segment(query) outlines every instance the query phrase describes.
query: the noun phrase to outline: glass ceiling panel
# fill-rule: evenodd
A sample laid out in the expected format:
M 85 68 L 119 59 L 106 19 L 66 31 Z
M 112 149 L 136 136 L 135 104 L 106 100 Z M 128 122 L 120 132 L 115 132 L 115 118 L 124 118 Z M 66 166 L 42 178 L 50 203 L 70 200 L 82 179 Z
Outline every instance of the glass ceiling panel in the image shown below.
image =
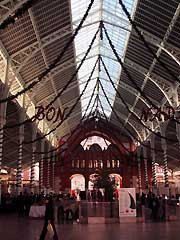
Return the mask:
M 121 7 L 118 0 L 95 0 L 92 8 L 83 26 L 84 26 L 79 32 L 75 39 L 76 62 L 78 67 L 79 62 L 83 57 L 87 50 L 99 26 L 99 21 L 103 20 L 109 36 L 119 55 L 123 60 L 125 53 L 127 43 L 131 29 L 131 27 L 126 16 Z M 81 92 L 84 90 L 85 83 L 88 79 L 88 77 L 92 70 L 99 54 L 101 55 L 111 77 L 116 86 L 118 84 L 120 77 L 121 70 L 120 66 L 118 62 L 112 59 L 116 59 L 110 47 L 107 39 L 103 33 L 103 40 L 100 40 L 100 36 L 98 35 L 86 60 L 82 66 L 78 74 L 79 82 L 81 83 L 79 86 Z M 102 65 L 100 70 L 102 71 L 98 72 L 98 66 L 92 76 L 93 81 L 90 82 L 86 90 L 84 95 L 81 100 L 82 111 L 85 111 L 86 107 L 88 104 L 92 93 L 94 88 L 97 83 L 95 78 L 99 77 L 104 89 L 111 104 L 113 105 L 116 93 L 108 78 L 108 77 Z M 84 14 L 91 0 L 71 0 L 72 18 L 73 26 L 74 30 L 78 25 Z M 107 115 L 109 117 L 111 113 L 111 108 L 108 104 L 101 87 L 95 91 L 95 96 L 98 94 Z M 132 16 L 133 16 L 137 2 L 137 0 L 124 0 L 124 4 Z M 95 98 L 94 96 L 86 115 L 91 111 Z M 99 105 L 99 111 L 102 112 L 102 111 Z

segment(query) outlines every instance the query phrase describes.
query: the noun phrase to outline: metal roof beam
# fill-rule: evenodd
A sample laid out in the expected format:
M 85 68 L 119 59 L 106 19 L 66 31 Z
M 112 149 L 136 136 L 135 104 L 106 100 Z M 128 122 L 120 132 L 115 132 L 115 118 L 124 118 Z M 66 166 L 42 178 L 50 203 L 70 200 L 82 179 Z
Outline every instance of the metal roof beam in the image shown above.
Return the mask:
M 109 10 L 103 8 L 102 11 L 110 15 L 111 16 L 112 16 L 117 19 L 121 22 L 124 22 L 126 26 L 128 23 L 130 27 L 130 24 L 126 16 L 124 19 L 122 15 L 122 17 L 120 17 L 115 14 L 114 15 L 111 11 L 107 11 Z
M 143 67 L 140 65 L 126 58 L 124 62 L 125 64 L 136 71 L 140 73 L 146 77 L 158 87 L 158 89 L 162 92 L 165 97 L 165 98 L 169 103 L 172 107 L 172 102 L 170 98 L 169 91 L 169 90 L 172 86 L 172 84 L 166 80 L 156 74 L 152 73 L 151 72 L 151 76 L 148 75 L 148 70 Z M 126 84 L 122 81 L 120 83 L 120 87 L 122 87 L 136 96 L 140 93 L 134 88 Z M 147 102 L 147 100 L 143 99 L 139 94 L 139 99 L 143 101 L 148 107 L 150 106 Z M 101 55 L 104 57 L 117 61 L 117 60 L 108 56 L 104 55 Z M 157 106 L 158 105 L 160 104 L 153 99 L 153 100 Z M 168 87 L 167 85 L 168 83 Z
M 169 102 L 171 106 L 172 104 L 166 91 L 168 90 L 167 88 L 167 84 L 169 84 L 169 88 L 171 85 L 172 84 L 165 80 L 161 77 L 156 74 L 152 73 L 151 76 L 148 76 L 147 74 L 148 70 L 144 68 L 140 65 L 128 59 L 125 59 L 125 64 L 130 67 L 147 77 L 148 77 L 148 79 L 154 83 L 164 95 L 168 102 Z M 68 61 L 60 65 L 53 71 L 52 70 L 52 75 L 54 76 L 62 72 L 66 69 L 75 65 L 74 61 L 72 60 L 68 60 Z M 134 89 L 130 86 L 126 85 L 122 82 L 121 81 L 122 87 L 124 87 L 125 88 L 135 95 L 137 92 L 135 93 L 136 90 Z M 147 106 L 147 102 L 141 97 L 140 98 Z M 50 79 L 48 78 L 45 80 L 44 80 L 42 84 L 44 85 L 45 81 L 47 81 Z M 102 55 L 104 57 L 111 58 L 108 56 Z M 116 59 L 112 58 L 112 60 L 117 61 Z M 162 86 L 159 85 L 160 81 L 162 84 Z M 94 55 L 89 58 L 95 57 L 95 55 Z M 163 87 L 163 83 L 165 82 L 165 84 Z M 89 59 L 88 57 L 87 59 Z M 59 68 L 59 72 L 58 70 Z M 41 84 L 40 86 L 42 86 Z
M 172 85 L 170 82 L 168 82 L 156 74 L 152 73 L 149 76 L 148 72 L 149 71 L 140 65 L 126 58 L 125 60 L 125 64 L 129 67 L 138 72 L 142 74 L 148 79 L 155 84 L 157 88 L 161 91 L 167 100 L 170 105 L 172 106 L 172 103 L 170 98 L 169 97 L 168 91 L 169 89 Z M 163 82 L 161 81 L 164 81 L 164 84 L 167 84 L 169 85 L 169 87 L 167 90 L 167 85 L 165 86 L 163 86 Z M 162 85 L 159 84 L 161 83 Z
M 30 9 L 28 10 L 31 21 L 36 35 L 36 37 L 38 41 L 39 46 L 43 45 L 42 44 L 41 41 L 37 28 L 33 14 L 32 10 Z M 46 56 L 44 52 L 44 48 L 41 48 L 41 53 L 43 57 L 44 62 L 47 69 L 49 67 L 47 61 Z M 50 75 L 50 79 L 53 89 L 57 96 L 57 89 L 56 89 L 51 73 Z M 62 106 L 62 104 L 59 98 L 57 99 L 60 106 Z M 69 127 L 68 126 L 69 132 L 71 132 Z
M 3 157 L 5 154 L 6 159 L 7 158 L 12 155 L 16 153 L 17 151 L 18 153 L 18 146 L 17 149 L 14 150 L 9 152 L 10 153 L 4 154 L 3 153 Z
M 56 31 L 41 39 L 41 45 L 38 44 L 38 41 L 37 41 L 26 47 L 13 54 L 10 56 L 16 67 L 16 72 L 20 72 L 22 68 L 26 65 L 31 58 L 37 53 L 42 49 L 56 41 L 73 33 L 73 29 L 72 31 L 69 25 L 68 25 Z M 84 25 L 82 28 L 84 28 L 97 23 L 100 21 L 97 22 L 97 21 L 90 24 L 89 23 Z M 65 45 L 65 42 L 64 43 Z M 63 44 L 62 45 L 63 47 Z
M 8 69 L 9 67 L 8 75 L 8 77 L 10 73 L 11 75 L 9 76 L 12 76 L 6 79 L 8 79 L 7 84 L 10 89 L 7 91 L 11 92 L 11 88 L 10 88 L 12 84 L 13 81 L 16 81 L 18 85 L 21 89 L 25 87 L 25 84 L 20 74 L 15 72 L 14 69 L 14 63 L 12 62 L 10 57 L 1 40 L 0 42 L 0 46 L 1 54 L 5 62 L 8 62 Z M 19 103 L 21 102 L 20 98 L 18 98 L 17 101 Z M 27 93 L 24 94 L 27 95 L 29 97 Z
M 152 72 L 151 75 L 148 75 L 148 69 L 145 68 L 129 59 L 125 58 L 124 63 L 129 67 L 143 75 L 156 85 L 162 93 L 163 93 L 170 105 L 172 105 L 172 103 L 168 95 L 168 91 L 172 86 L 172 84 L 160 76 Z M 101 56 L 108 58 L 117 62 L 117 60 L 108 56 L 104 55 Z M 133 89 L 132 86 L 131 88 Z
M 49 74 L 45 77 L 44 78 L 42 82 L 38 83 L 36 89 L 32 90 L 33 92 L 34 90 L 34 97 L 36 92 L 37 93 L 41 88 L 43 86 L 48 82 L 49 82 L 50 78 L 51 77 L 49 76 L 54 77 L 58 75 L 64 71 L 72 67 L 77 66 L 75 65 L 81 62 L 81 60 L 80 60 L 75 63 L 73 59 L 70 59 L 59 65 L 51 71 L 51 74 Z M 98 55 L 93 55 L 91 56 L 86 58 L 86 60 L 96 57 Z M 49 95 L 47 98 L 52 96 Z M 56 95 L 52 94 L 53 95 L 55 96 Z M 78 81 L 77 84 L 78 86 Z M 62 75 L 61 77 L 63 77 Z
M 125 90 L 129 92 L 135 96 L 137 96 L 138 93 L 139 92 L 127 84 L 123 82 L 121 82 L 120 87 L 124 88 Z M 38 102 L 38 104 L 42 104 L 42 103 L 51 99 L 52 97 L 52 100 L 55 96 L 54 92 L 53 94 L 49 95 L 48 97 L 43 99 L 43 100 Z M 64 92 L 63 94 L 65 94 L 72 90 L 76 87 L 77 87 L 77 84 L 76 83 L 71 86 L 65 91 Z M 70 101 L 69 101 L 66 103 L 62 105 L 62 109 L 63 108 L 68 105 L 74 102 L 76 100 L 74 99 Z M 150 106 L 142 97 L 138 98 L 146 105 L 148 106 L 146 107 L 150 107 Z M 108 82 L 108 80 L 104 78 L 100 78 L 102 79 L 103 79 L 103 80 Z M 86 81 L 82 82 L 81 81 L 80 85 L 85 83 Z M 92 80 L 96 80 L 98 78 L 92 78 L 94 79 L 90 79 Z M 119 101 L 121 99 L 117 97 L 119 96 L 116 96 Z M 85 99 L 87 98 L 83 98 L 81 99 Z M 59 91 L 61 91 L 60 89 Z
M 87 82 L 85 81 L 83 82 L 82 82 L 78 85 L 77 83 L 69 86 L 70 87 L 66 89 L 68 90 L 65 90 L 62 96 L 73 90 L 73 89 L 78 87 L 78 86 L 83 84 Z M 41 104 L 45 101 L 47 101 L 54 98 L 56 96 L 54 93 L 52 94 L 38 102 L 38 104 Z M 98 78 L 94 78 L 92 79 L 91 80 L 91 81 L 95 80 Z M 61 90 L 60 88 L 59 93 Z M 62 106 L 64 106 L 63 104 Z
M 143 141 L 143 139 L 139 132 L 134 125 L 134 124 L 129 121 L 129 118 L 127 123 L 134 129 L 134 130 L 139 138 L 140 141 Z M 127 118 L 128 117 L 122 114 L 117 113 L 118 116 L 125 121 L 126 121 Z M 128 135 L 130 135 L 129 132 L 122 126 L 123 130 L 126 130 L 124 131 L 128 132 Z M 119 121 L 114 119 L 116 121 L 113 121 L 119 124 Z M 112 121 L 114 120 L 112 119 L 111 119 Z
M 65 26 L 65 27 L 58 30 L 41 39 L 41 44 L 42 42 L 41 48 L 38 43 L 39 42 L 36 42 L 22 49 L 14 54 L 11 55 L 11 58 L 14 62 L 16 66 L 16 71 L 19 72 L 34 55 L 43 48 L 57 40 L 58 40 L 72 33 L 72 31 L 69 26 Z M 172 45 L 168 43 L 166 43 L 166 49 L 164 46 L 160 46 L 161 40 L 161 39 L 146 31 L 140 28 L 139 28 L 144 36 L 148 42 L 156 46 L 160 47 L 171 57 L 178 63 L 176 64 L 180 64 L 179 59 L 178 61 L 177 57 L 172 54 L 172 50 L 177 53 L 177 52 L 180 53 L 180 50 Z M 104 22 L 107 24 L 110 24 L 117 27 L 123 28 L 123 26 L 116 25 L 115 23 L 111 23 L 105 20 Z M 96 21 L 92 23 L 85 24 L 82 28 L 95 24 L 96 24 L 100 21 Z M 132 35 L 137 35 L 137 34 L 134 29 L 133 31 L 132 29 Z M 123 29 L 130 32 L 130 29 L 126 28 Z
M 139 28 L 139 29 L 144 37 L 146 41 L 155 46 L 159 47 L 165 52 L 180 66 L 180 61 L 177 57 L 177 55 L 180 55 L 180 49 L 171 44 L 166 42 L 167 43 L 163 46 L 160 45 L 162 40 L 163 39 L 161 39 L 147 31 L 141 28 Z M 109 22 L 109 21 L 104 20 L 104 23 L 111 25 L 118 28 L 124 29 L 126 31 L 131 32 L 131 35 L 134 35 L 138 37 L 138 36 L 135 30 L 133 29 L 131 30 L 125 27 L 119 26 L 118 24 Z
M 136 96 L 138 95 L 138 91 L 134 88 L 125 83 L 126 82 L 121 81 L 119 85 L 115 83 L 113 83 L 117 86 L 115 87 L 121 87 L 132 94 L 132 95 Z M 140 96 L 139 98 L 147 107 L 151 107 L 150 106 L 144 98 Z M 110 82 L 106 79 L 101 77 L 101 79 L 103 79 L 105 81 Z M 119 98 L 116 93 L 116 96 L 119 100 Z
M 128 123 L 134 130 L 137 134 L 138 138 L 139 136 L 140 141 L 142 141 L 142 138 L 138 131 L 134 126 L 133 123 L 129 122 Z M 81 112 L 76 112 L 76 114 L 75 114 L 69 118 L 68 119 L 74 118 L 78 116 Z M 122 114 L 120 115 L 117 113 L 120 118 L 124 120 L 126 119 L 126 116 Z M 105 111 L 109 111 L 109 109 L 106 109 L 104 108 Z M 131 135 L 128 133 L 127 131 L 128 135 Z
M 166 32 L 160 44 L 162 46 L 164 46 L 165 45 L 172 30 L 172 29 L 174 26 L 179 16 L 180 12 L 180 2 L 173 16 Z M 157 63 L 157 60 L 155 59 L 154 58 L 147 73 L 144 79 L 143 83 L 141 87 L 142 92 L 143 90 L 144 89 L 147 82 L 152 73 L 156 63 Z M 156 53 L 156 56 L 159 57 L 162 51 L 162 48 L 159 47 Z M 138 101 L 140 93 L 139 93 L 134 103 L 132 110 L 133 110 L 133 109 L 136 105 Z M 131 115 L 130 113 L 129 116 L 128 116 L 126 121 L 124 125 L 125 126 L 127 122 Z
M 17 1 L 9 0 L 3 0 L 5 1 L 1 1 L 0 6 L 1 7 L 3 7 L 8 10 L 2 17 L 1 15 L 0 23 L 1 23 L 6 20 L 9 16 L 13 15 L 16 10 L 20 8 L 23 4 L 27 2 L 27 0 L 21 0 Z M 12 7 L 13 8 L 10 8 L 6 6 L 9 2 L 10 3 Z M 13 7 L 12 5 L 13 2 Z
M 62 105 L 63 108 L 68 107 L 66 106 L 70 107 L 75 103 L 79 96 L 75 97 L 77 98 L 73 98 L 73 100 L 71 100 Z M 89 98 L 90 96 L 91 98 L 91 93 L 90 95 L 87 95 L 87 93 L 90 93 L 88 92 L 92 93 L 93 89 L 93 88 L 89 90 L 87 92 L 86 91 L 86 96 L 81 98 L 81 101 Z
M 31 156 L 32 151 L 31 149 L 31 152 L 22 156 L 22 160 L 25 159 L 27 159 L 28 156 L 30 161 L 31 161 L 31 158 L 32 154 Z M 15 161 L 8 162 L 4 164 L 8 165 L 8 167 L 14 164 L 15 164 L 16 167 L 17 165 L 17 160 L 13 160 Z M 24 163 L 24 161 L 22 161 L 22 163 L 23 165 L 27 164 L 31 164 L 29 163 Z M 6 156 L 5 157 L 6 159 Z M 9 160 L 9 159 L 8 158 L 8 160 Z M 4 162 L 3 161 L 3 163 L 4 163 Z
M 162 40 L 156 36 L 140 28 L 138 29 L 142 31 L 141 32 L 145 38 L 146 40 L 147 41 L 151 44 L 160 48 L 165 52 L 180 66 L 180 60 L 172 53 L 179 54 L 180 54 L 180 49 L 171 44 L 167 42 L 166 42 L 163 47 L 163 45 L 161 45 L 161 42 Z M 133 35 L 137 35 L 137 34 L 134 29 L 132 32 Z
M 124 107 L 125 108 L 126 108 L 124 104 L 123 103 L 120 98 L 117 97 L 118 101 L 118 105 L 120 105 Z M 136 111 L 132 112 L 139 118 L 141 117 L 136 113 Z M 127 104 L 129 108 L 130 110 L 132 105 L 128 104 Z M 115 100 L 113 98 L 109 97 L 110 100 Z M 105 98 L 105 96 L 101 94 L 99 95 Z M 143 121 L 142 122 L 145 124 Z M 116 99 L 116 101 L 117 101 L 117 100 Z M 137 112 L 138 112 L 139 111 L 137 111 Z

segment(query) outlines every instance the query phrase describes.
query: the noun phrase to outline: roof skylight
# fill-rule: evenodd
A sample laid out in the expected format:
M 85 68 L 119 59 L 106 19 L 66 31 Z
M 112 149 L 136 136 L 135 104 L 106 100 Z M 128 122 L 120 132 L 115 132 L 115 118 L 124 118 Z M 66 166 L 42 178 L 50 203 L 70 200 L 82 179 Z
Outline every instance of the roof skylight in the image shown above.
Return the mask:
M 99 26 L 99 21 L 103 20 L 109 36 L 111 39 L 119 55 L 123 59 L 125 52 L 127 43 L 131 29 L 130 24 L 120 5 L 118 0 L 95 0 L 91 10 L 85 22 L 84 21 L 84 26 L 79 32 L 75 39 L 76 60 L 78 65 L 78 61 L 82 59 L 90 44 Z M 86 61 L 85 61 L 78 74 L 78 78 L 80 79 L 80 82 L 84 82 L 88 80 L 88 76 L 91 72 L 99 54 L 103 57 L 103 60 L 115 84 L 117 84 L 120 76 L 121 68 L 118 62 L 113 60 L 115 58 L 106 38 L 105 34 L 102 41 L 100 40 L 100 36 L 98 35 L 94 43 Z M 95 85 L 96 83 L 95 78 L 99 77 L 100 80 L 105 90 L 111 104 L 112 106 L 114 101 L 116 93 L 111 84 L 105 71 L 102 66 L 101 72 L 98 72 L 98 68 L 96 68 L 88 87 L 85 92 L 85 96 L 81 100 L 82 112 L 85 111 L 87 105 L 89 101 Z M 85 12 L 91 0 L 71 0 L 72 17 L 73 27 L 75 29 L 79 23 Z M 99 97 L 105 112 L 108 117 L 111 113 L 111 109 L 107 102 L 100 87 L 99 92 Z M 135 10 L 136 0 L 125 0 L 124 3 L 126 7 L 132 16 Z M 85 83 L 79 86 L 81 93 L 85 85 Z M 87 115 L 91 111 L 91 107 L 88 108 Z M 90 106 L 92 106 L 95 99 L 94 97 Z M 100 105 L 98 111 L 102 112 Z

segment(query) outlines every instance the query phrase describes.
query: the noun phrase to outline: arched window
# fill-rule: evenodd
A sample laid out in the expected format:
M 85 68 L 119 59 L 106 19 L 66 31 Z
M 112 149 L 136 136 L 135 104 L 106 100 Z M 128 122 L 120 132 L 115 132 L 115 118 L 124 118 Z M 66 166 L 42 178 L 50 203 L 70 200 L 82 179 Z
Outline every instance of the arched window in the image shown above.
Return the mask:
M 115 168 L 116 166 L 116 160 L 112 160 L 112 168 Z
M 79 168 L 80 167 L 79 160 L 78 158 L 76 161 L 76 168 Z
M 96 160 L 94 160 L 94 168 L 98 168 L 98 161 Z
M 72 168 L 76 167 L 75 166 L 74 160 L 72 160 Z
M 122 177 L 118 174 L 113 173 L 109 175 L 111 177 L 109 178 L 114 178 L 115 179 L 116 187 L 118 190 L 121 186 L 122 188 Z
M 89 168 L 93 168 L 93 165 L 92 160 L 89 160 L 89 165 L 88 166 Z
M 107 160 L 107 168 L 110 168 L 110 160 Z
M 117 162 L 117 166 L 119 169 L 120 165 L 120 160 L 116 160 Z
M 84 149 L 88 149 L 94 144 L 98 144 L 101 148 L 102 149 L 107 149 L 107 148 L 110 144 L 111 143 L 107 140 L 104 140 L 104 138 L 97 136 L 93 136 L 89 137 L 85 139 L 81 142 L 81 146 L 82 145 Z
M 85 160 L 81 160 L 81 165 L 80 163 L 81 167 L 81 168 L 85 168 Z
M 71 176 L 71 190 L 78 190 L 76 189 L 83 191 L 85 191 L 85 179 L 83 175 L 79 174 L 74 174 L 76 175 Z
M 102 160 L 98 160 L 98 168 L 101 168 L 102 170 L 103 166 L 103 161 Z

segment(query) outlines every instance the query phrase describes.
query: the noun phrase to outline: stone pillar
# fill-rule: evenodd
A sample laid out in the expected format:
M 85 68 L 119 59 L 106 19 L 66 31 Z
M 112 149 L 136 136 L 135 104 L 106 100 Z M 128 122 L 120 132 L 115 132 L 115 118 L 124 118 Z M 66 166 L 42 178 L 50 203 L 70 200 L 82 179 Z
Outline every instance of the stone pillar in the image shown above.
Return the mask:
M 51 153 L 48 153 L 47 166 L 47 190 L 49 194 L 50 184 L 50 165 L 51 157 Z
M 137 151 L 137 157 L 138 171 L 138 180 L 139 192 L 141 195 L 142 190 L 142 186 L 141 171 L 141 164 L 140 151 L 140 147 Z
M 30 182 L 30 186 L 31 192 L 35 193 L 34 192 L 35 182 L 35 153 L 36 147 L 35 143 L 33 143 L 32 148 L 32 152 L 31 167 L 31 171 Z
M 143 146 L 143 152 L 144 166 L 144 171 L 145 175 L 144 173 L 145 179 L 144 178 L 145 181 L 145 189 L 148 189 L 148 175 L 147 160 L 147 150 L 146 146 Z
M 3 124 L 0 124 L 0 174 L 1 172 L 2 164 L 3 150 Z
M 30 182 L 30 186 L 31 192 L 33 192 L 34 194 L 35 182 L 35 163 L 36 165 L 35 156 L 36 146 L 36 142 L 33 142 L 32 145 L 32 151 L 31 166 L 31 171 Z M 32 140 L 35 140 L 37 136 L 37 127 L 33 125 L 32 126 Z
M 1 122 L 0 124 L 0 175 L 1 173 L 2 164 L 3 154 L 3 126 L 4 126 Z M 1 176 L 0 178 L 0 206 L 1 204 Z
M 44 154 L 41 154 L 41 158 L 39 162 L 39 192 L 40 194 L 43 190 L 43 176 L 44 162 Z
M 16 181 L 17 191 L 18 196 L 22 190 L 22 163 L 23 149 L 24 133 L 24 125 L 21 125 L 19 128 L 19 146 L 18 155 L 17 170 Z
M 55 168 L 56 154 L 57 153 L 53 152 L 52 161 L 52 188 L 54 192 L 55 190 Z
M 179 144 L 178 143 L 179 147 L 179 151 L 180 149 L 180 124 L 176 122 L 176 134 Z M 180 113 L 176 112 L 176 118 L 178 117 L 179 118 L 180 116 L 180 115 L 178 116 L 177 114 L 178 114 Z
M 2 166 L 3 156 L 3 146 L 4 134 L 4 130 L 3 128 L 5 124 L 6 120 L 5 115 L 6 117 L 6 108 L 7 104 L 0 104 L 0 175 L 1 173 Z M 0 206 L 1 204 L 1 187 L 2 189 L 1 182 L 1 176 L 0 179 Z M 1 95 L 0 98 L 1 100 Z M 0 92 L 1 94 L 1 90 Z M 3 94 L 2 95 L 3 97 Z
M 168 173 L 168 166 L 167 151 L 167 146 L 166 139 L 162 138 L 161 137 L 161 142 L 163 153 L 163 164 L 164 172 L 165 190 L 166 194 L 169 195 L 169 188 Z M 164 124 L 161 128 L 161 134 L 164 138 L 165 137 L 165 133 L 166 127 Z
M 152 182 L 153 192 L 155 193 L 157 190 L 157 182 L 156 173 L 155 158 L 155 149 L 154 151 L 155 145 L 155 137 L 156 136 L 152 135 L 150 141 L 151 150 L 152 166 Z
M 44 152 L 43 154 L 44 150 L 44 147 L 45 143 L 43 139 L 41 142 L 41 153 L 42 151 L 41 156 L 41 158 L 39 162 L 39 192 L 40 194 L 43 190 L 43 181 L 44 173 L 43 175 L 44 171 L 43 172 L 44 168 Z
M 165 187 L 168 187 L 169 186 L 168 177 L 168 167 L 167 152 L 167 146 L 165 141 L 163 140 L 162 139 L 163 144 L 162 142 L 163 156 L 163 161 L 164 173 Z
M 4 132 L 3 128 L 6 122 L 6 118 L 7 102 L 0 104 L 0 175 L 1 173 L 3 157 L 3 144 Z M 8 83 L 9 79 L 8 77 L 9 67 L 9 61 L 10 60 L 6 59 L 4 67 L 4 73 L 0 81 L 1 81 L 5 84 L 1 84 L 0 87 L 0 99 L 2 99 L 7 97 L 9 93 Z M 0 177 L 0 206 L 1 204 L 1 179 Z

